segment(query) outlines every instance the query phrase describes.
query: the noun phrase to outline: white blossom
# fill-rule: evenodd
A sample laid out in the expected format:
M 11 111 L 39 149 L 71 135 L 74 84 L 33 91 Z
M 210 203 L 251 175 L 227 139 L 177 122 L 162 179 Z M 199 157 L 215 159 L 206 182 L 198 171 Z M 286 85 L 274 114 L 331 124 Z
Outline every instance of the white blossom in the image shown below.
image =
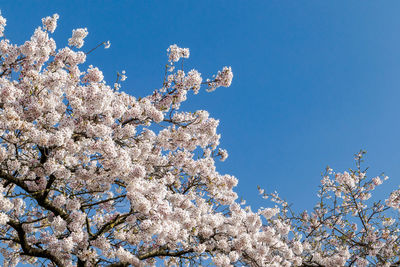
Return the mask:
M 52 33 L 54 32 L 57 26 L 57 21 L 59 17 L 59 15 L 58 14 L 54 14 L 52 17 L 48 16 L 48 17 L 42 19 L 42 21 L 44 28 L 45 29 Z
M 77 48 L 81 48 L 84 44 L 84 39 L 88 34 L 88 32 L 86 28 L 81 28 L 73 30 L 72 35 L 72 37 L 68 39 L 68 43 L 70 46 L 74 46 Z
M 171 63 L 176 62 L 180 60 L 180 58 L 189 58 L 190 53 L 188 48 L 181 48 L 174 44 L 175 45 L 171 45 L 167 50 L 167 51 L 169 54 L 169 60 Z

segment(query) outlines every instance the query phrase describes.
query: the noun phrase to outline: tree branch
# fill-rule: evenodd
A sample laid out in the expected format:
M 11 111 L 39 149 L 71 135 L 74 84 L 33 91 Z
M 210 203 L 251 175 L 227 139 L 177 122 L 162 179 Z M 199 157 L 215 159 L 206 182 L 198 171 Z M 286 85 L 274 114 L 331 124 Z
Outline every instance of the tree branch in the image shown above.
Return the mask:
M 33 247 L 31 247 L 28 243 L 26 238 L 26 234 L 22 227 L 22 224 L 17 222 L 13 220 L 10 220 L 6 223 L 10 226 L 16 231 L 18 235 L 19 241 L 18 243 L 20 244 L 23 251 L 23 255 L 31 256 L 49 259 L 50 260 L 55 263 L 58 267 L 63 267 L 65 266 L 60 259 L 55 256 L 48 251 Z

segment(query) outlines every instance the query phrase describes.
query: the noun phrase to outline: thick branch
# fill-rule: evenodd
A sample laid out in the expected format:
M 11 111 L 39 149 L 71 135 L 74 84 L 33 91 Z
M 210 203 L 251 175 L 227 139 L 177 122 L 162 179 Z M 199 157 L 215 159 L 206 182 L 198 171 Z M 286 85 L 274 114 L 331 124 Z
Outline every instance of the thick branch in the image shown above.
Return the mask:
M 140 260 L 144 260 L 149 258 L 158 257 L 163 257 L 167 256 L 172 257 L 177 257 L 181 256 L 185 254 L 194 252 L 194 250 L 192 249 L 185 250 L 172 252 L 164 249 L 157 249 L 141 255 L 138 257 Z
M 13 228 L 14 228 L 18 235 L 19 240 L 19 244 L 20 244 L 23 251 L 23 255 L 44 258 L 48 259 L 55 263 L 58 267 L 63 267 L 65 266 L 60 259 L 55 256 L 48 251 L 33 247 L 31 247 L 28 243 L 26 238 L 26 234 L 22 227 L 22 224 L 12 220 L 9 220 L 7 224 Z
M 10 182 L 18 186 L 27 192 L 30 193 L 33 198 L 37 201 L 40 206 L 52 212 L 57 215 L 58 215 L 63 219 L 69 222 L 69 215 L 63 210 L 52 205 L 47 198 L 46 199 L 47 194 L 42 194 L 39 192 L 35 192 L 29 189 L 27 185 L 24 182 L 24 181 L 17 178 L 11 175 L 10 175 L 3 171 L 0 171 L 0 178 L 2 178 L 9 182 Z
M 108 232 L 110 230 L 116 226 L 125 222 L 125 219 L 131 214 L 129 213 L 121 216 L 122 215 L 117 215 L 114 219 L 105 224 L 98 230 L 96 234 L 92 235 L 89 239 L 90 241 L 96 239 L 104 233 Z

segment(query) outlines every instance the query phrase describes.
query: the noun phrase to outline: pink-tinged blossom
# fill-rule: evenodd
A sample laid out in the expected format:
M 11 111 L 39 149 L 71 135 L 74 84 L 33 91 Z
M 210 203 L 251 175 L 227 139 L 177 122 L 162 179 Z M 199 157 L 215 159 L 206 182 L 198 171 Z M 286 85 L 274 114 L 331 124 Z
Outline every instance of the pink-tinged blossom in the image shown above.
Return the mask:
M 369 265 L 369 261 L 366 259 L 362 258 L 358 257 L 360 258 L 357 258 L 356 263 L 358 267 L 365 267 Z
M 301 242 L 297 241 L 295 241 L 293 245 L 293 252 L 297 255 L 301 255 L 303 252 L 303 246 Z
M 222 71 L 218 72 L 216 79 L 217 84 L 221 85 L 219 86 L 229 87 L 231 84 L 233 78 L 233 74 L 231 68 L 232 67 L 224 67 Z
M 378 177 L 376 177 L 372 179 L 374 185 L 377 186 L 382 184 L 383 183 L 381 179 Z
M 389 226 L 393 225 L 396 221 L 395 219 L 391 218 L 384 218 L 383 222 L 382 220 L 382 225 L 385 226 Z
M 180 60 L 180 58 L 189 58 L 190 53 L 188 48 L 181 48 L 174 44 L 175 45 L 170 45 L 170 46 L 167 50 L 169 56 L 169 60 L 171 63 L 176 62 Z
M 102 72 L 96 67 L 94 67 L 91 65 L 90 64 L 88 71 L 87 69 L 87 74 L 83 77 L 83 81 L 88 82 L 92 82 L 97 83 L 102 81 L 104 77 Z
M 66 204 L 66 208 L 71 211 L 75 211 L 80 209 L 81 204 L 77 198 L 73 198 L 75 199 L 68 199 Z
M 59 208 L 64 205 L 65 205 L 66 201 L 66 199 L 64 195 L 58 195 L 54 198 L 53 202 L 55 206 Z
M 125 81 L 127 79 L 126 72 L 124 69 L 119 76 L 120 76 L 120 81 Z
M 9 219 L 8 215 L 2 212 L 0 212 L 0 225 L 5 225 L 9 220 Z
M 132 177 L 137 178 L 143 178 L 145 176 L 146 172 L 144 167 L 140 165 L 135 165 L 134 167 L 133 165 L 132 172 Z
M 7 198 L 3 197 L 3 195 L 0 195 L 0 211 L 7 212 L 11 210 L 12 208 L 13 210 L 13 205 L 11 201 Z
M 207 80 L 209 88 L 207 90 L 208 92 L 212 92 L 213 91 L 217 88 L 222 86 L 225 87 L 229 87 L 231 84 L 233 77 L 233 73 L 231 69 L 231 67 L 226 67 L 226 66 L 222 69 L 223 70 L 218 72 L 214 80 L 213 81 Z
M 340 173 L 336 174 L 336 181 L 340 184 L 350 186 L 348 187 L 353 188 L 355 185 L 357 181 L 354 176 L 351 176 L 348 172 L 344 172 L 343 174 Z
M 106 41 L 105 43 L 104 41 L 104 48 L 106 49 L 110 48 L 111 44 L 111 42 L 110 41 Z
M 6 24 L 7 20 L 2 16 L 1 17 L 1 12 L 0 14 L 0 37 L 3 37 L 4 35 L 4 31 Z
M 396 209 L 400 211 L 400 190 L 396 190 L 392 192 L 389 197 L 386 201 L 386 205 L 392 208 Z
M 185 82 L 185 87 L 193 90 L 196 95 L 199 91 L 201 86 L 202 81 L 201 74 L 196 70 L 192 70 L 190 71 L 189 71 L 185 79 L 184 84 Z
M 220 158 L 221 161 L 225 161 L 228 157 L 228 153 L 227 150 L 223 149 L 219 149 L 218 151 L 218 155 L 222 158 Z
M 57 21 L 59 17 L 59 15 L 58 14 L 54 14 L 52 17 L 48 16 L 48 17 L 42 19 L 42 23 L 44 28 L 45 29 L 51 33 L 53 33 L 55 30 L 57 26 Z
M 278 208 L 266 208 L 261 211 L 260 210 L 260 214 L 264 216 L 266 219 L 270 219 L 278 213 L 279 213 L 280 209 Z
M 81 48 L 84 44 L 84 39 L 88 34 L 88 32 L 86 28 L 81 28 L 73 30 L 72 35 L 72 37 L 68 39 L 68 42 L 69 46 L 74 46 L 77 48 Z
M 59 216 L 58 216 L 54 218 L 51 224 L 55 232 L 59 234 L 65 231 L 66 229 L 67 223 Z
M 122 247 L 119 247 L 117 251 L 116 250 L 115 255 L 121 262 L 126 263 L 132 264 L 134 266 L 139 266 L 139 260 L 132 254 L 126 250 Z

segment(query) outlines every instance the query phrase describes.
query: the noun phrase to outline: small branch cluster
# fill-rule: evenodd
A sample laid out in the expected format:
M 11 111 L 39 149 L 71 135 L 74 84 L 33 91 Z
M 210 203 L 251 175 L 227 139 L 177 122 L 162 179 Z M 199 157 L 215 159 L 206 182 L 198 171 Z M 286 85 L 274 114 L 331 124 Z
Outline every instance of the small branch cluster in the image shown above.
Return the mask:
M 294 231 L 302 245 L 302 266 L 398 266 L 400 262 L 400 238 L 398 217 L 399 201 L 399 190 L 393 191 L 385 202 L 379 201 L 372 202 L 371 198 L 373 190 L 387 180 L 386 176 L 367 178 L 367 169 L 362 169 L 361 164 L 365 151 L 355 154 L 356 169 L 341 173 L 336 173 L 328 166 L 322 178 L 318 195 L 320 200 L 311 213 L 305 211 L 300 214 L 295 213 L 287 202 L 281 199 L 278 195 L 261 193 L 276 203 L 281 207 L 280 220 L 288 223 Z

